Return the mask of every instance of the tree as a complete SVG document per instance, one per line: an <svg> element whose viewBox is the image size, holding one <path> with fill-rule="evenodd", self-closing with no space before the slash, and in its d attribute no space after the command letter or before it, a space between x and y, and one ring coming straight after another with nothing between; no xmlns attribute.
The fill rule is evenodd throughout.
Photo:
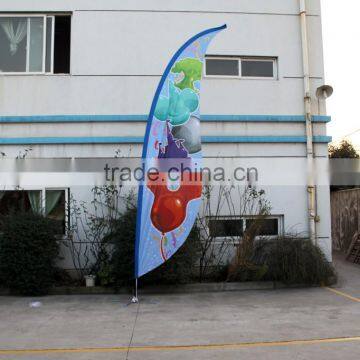
<svg viewBox="0 0 360 360"><path fill-rule="evenodd" d="M347 140L342 140L340 144L336 146L337 145L330 145L329 148L329 157L332 158L360 158L359 154L356 150L352 144L352 143Z"/></svg>
<svg viewBox="0 0 360 360"><path fill-rule="evenodd" d="M271 208L269 201L266 199L264 190L259 190L245 186L229 186L220 184L216 186L210 185L203 186L202 206L200 210L197 222L200 232L200 243L199 278L200 282L217 279L223 275L225 270L225 278L232 280L237 278L237 274L247 268L252 268L251 259L254 242L259 230L263 224L263 221L270 212ZM216 229L224 219L229 219L238 220L237 227L234 235L218 236ZM247 227L242 235L242 224L238 219L243 219L250 216L253 220L251 226Z"/></svg>
<svg viewBox="0 0 360 360"><path fill-rule="evenodd" d="M352 143L347 140L342 140L340 144L336 146L337 145L330 145L329 148L329 155L330 159L358 159L360 156L352 144ZM330 188L331 192L335 191L349 189L356 188L359 186L357 185L331 185ZM335 162L350 161L352 160L333 160L333 162ZM339 164L335 163L333 168L337 168L338 165Z"/></svg>

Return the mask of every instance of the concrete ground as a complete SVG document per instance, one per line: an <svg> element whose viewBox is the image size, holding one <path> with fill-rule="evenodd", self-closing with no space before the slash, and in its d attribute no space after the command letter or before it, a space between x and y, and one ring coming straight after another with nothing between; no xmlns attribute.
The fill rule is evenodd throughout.
<svg viewBox="0 0 360 360"><path fill-rule="evenodd" d="M143 295L139 305L126 305L130 298L126 295L52 296L35 299L15 297L0 297L0 359L38 359L100 360L125 359L266 359L315 359L319 360L346 359L360 359L360 267L345 262L338 256L335 260L340 280L334 289L318 288L266 290L214 293L159 295ZM41 307L31 308L28 303L35 300L43 302Z"/></svg>

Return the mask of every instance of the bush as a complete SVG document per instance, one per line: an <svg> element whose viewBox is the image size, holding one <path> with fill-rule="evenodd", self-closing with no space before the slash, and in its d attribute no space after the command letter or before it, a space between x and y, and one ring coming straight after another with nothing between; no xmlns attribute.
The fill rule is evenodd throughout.
<svg viewBox="0 0 360 360"><path fill-rule="evenodd" d="M4 286L16 293L24 295L41 295L46 294L49 288L54 284L55 278L55 261L58 255L59 248L55 236L60 230L56 222L31 213L16 213L3 218L2 225L2 231L0 234L0 272L2 280Z"/></svg>
<svg viewBox="0 0 360 360"><path fill-rule="evenodd" d="M336 276L334 268L326 259L320 248L307 239L301 239L293 237L283 237L275 240L264 240L256 242L252 259L253 263L259 266L265 266L267 271L264 274L263 279L283 282L288 285L295 284L324 285L328 285L336 281Z"/></svg>
<svg viewBox="0 0 360 360"><path fill-rule="evenodd" d="M134 256L136 232L136 208L130 207L116 220L113 227L113 231L104 238L104 241L113 245L113 250L109 264L103 264L97 275L101 283L105 285L120 286L129 285L134 276Z"/></svg>
<svg viewBox="0 0 360 360"><path fill-rule="evenodd" d="M134 207L129 207L123 215L117 220L112 233L106 236L105 241L110 243L114 246L109 266L105 269L101 269L98 275L100 282L117 287L132 285L134 280L134 251L136 224L136 217L137 209ZM197 228L194 228L183 246L167 261L159 267L141 278L141 284L160 284L158 283L174 284L190 282L194 276L194 268L199 256L199 248L198 246L199 236ZM107 275L103 281L102 276L105 272Z"/></svg>
<svg viewBox="0 0 360 360"><path fill-rule="evenodd" d="M335 145L329 145L329 150L328 148L330 158L359 158L360 156L358 152L356 150L352 143L346 140L342 140L340 144L333 146Z"/></svg>

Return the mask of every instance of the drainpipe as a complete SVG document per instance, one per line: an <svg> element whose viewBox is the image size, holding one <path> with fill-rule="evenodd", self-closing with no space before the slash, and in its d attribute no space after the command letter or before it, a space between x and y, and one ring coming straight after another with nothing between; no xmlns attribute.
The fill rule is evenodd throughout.
<svg viewBox="0 0 360 360"><path fill-rule="evenodd" d="M306 144L307 158L307 182L308 204L309 235L312 242L316 243L315 208L315 196L314 173L314 167L313 158L314 154L313 145L312 117L311 112L310 74L309 56L308 45L307 18L306 4L306 0L300 0L300 17L301 25L302 47L304 81L304 100L306 120L306 136L307 140Z"/></svg>

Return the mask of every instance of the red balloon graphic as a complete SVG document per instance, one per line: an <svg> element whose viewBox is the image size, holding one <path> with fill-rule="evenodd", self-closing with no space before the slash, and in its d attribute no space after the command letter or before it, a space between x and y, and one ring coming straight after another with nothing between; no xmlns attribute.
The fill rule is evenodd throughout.
<svg viewBox="0 0 360 360"><path fill-rule="evenodd" d="M154 200L151 211L151 220L155 228L163 234L173 231L183 223L187 214L187 204L192 200L200 197L202 188L201 175L193 173L192 174L186 173L183 176L179 189L175 191L168 190L166 183L167 175L160 172L160 179L153 181L148 181L148 188L154 193Z"/></svg>
<svg viewBox="0 0 360 360"><path fill-rule="evenodd" d="M157 229L163 233L169 232L177 228L181 225L185 218L186 214L186 206L182 197L175 195L167 193L168 194L162 194L154 199L154 203L151 212L151 217L153 224Z"/></svg>

